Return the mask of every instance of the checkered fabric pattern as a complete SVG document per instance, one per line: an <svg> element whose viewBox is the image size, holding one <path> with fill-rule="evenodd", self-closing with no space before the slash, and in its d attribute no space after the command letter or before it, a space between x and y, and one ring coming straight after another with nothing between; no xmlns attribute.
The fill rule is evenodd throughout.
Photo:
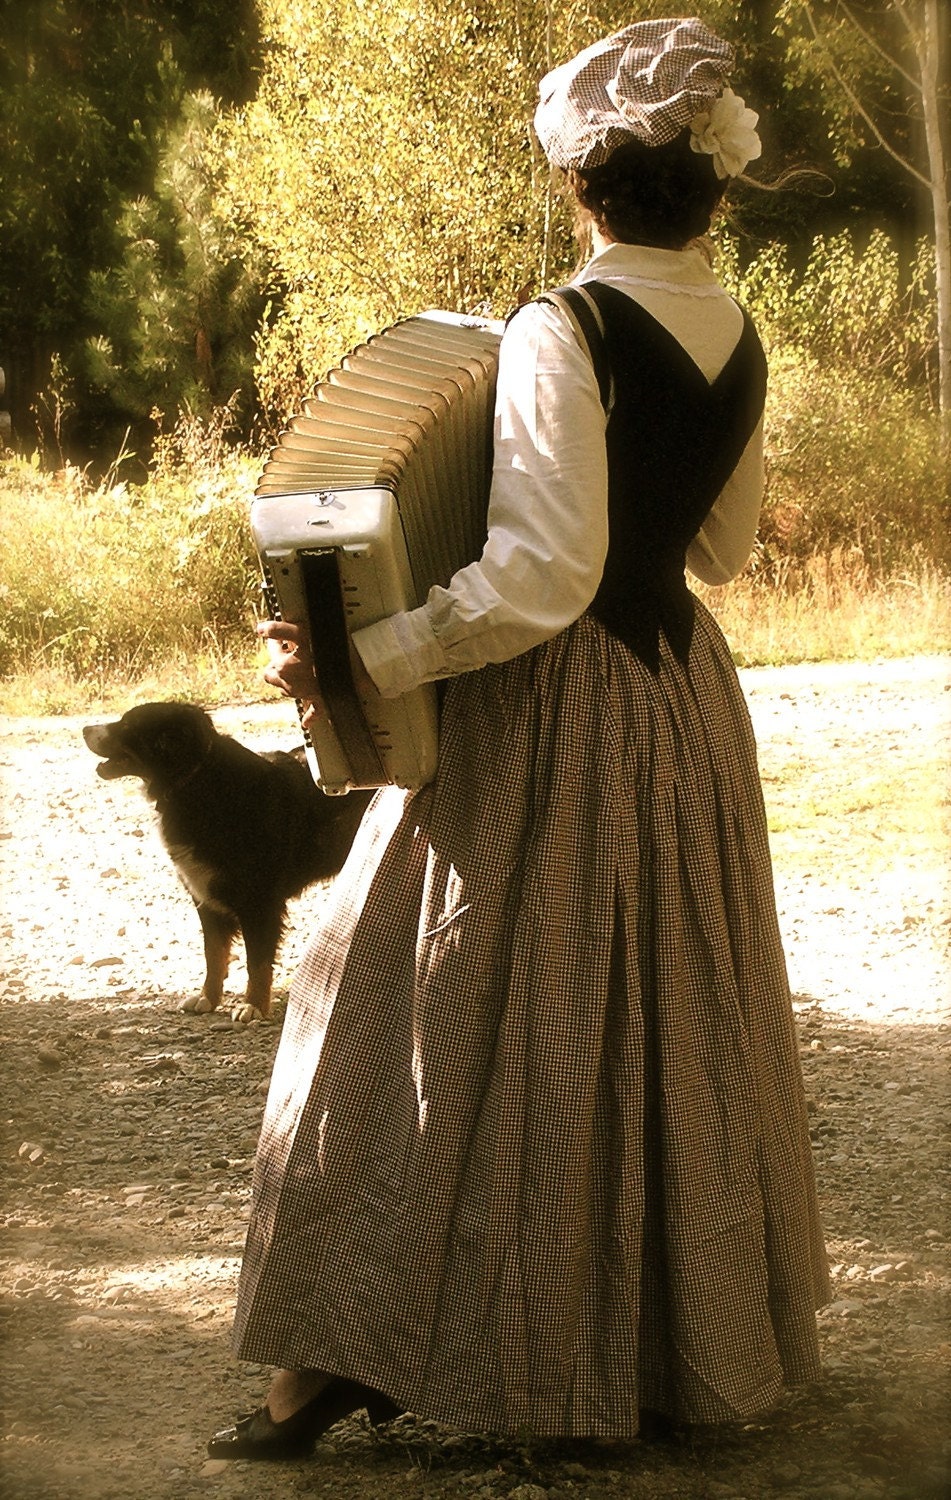
<svg viewBox="0 0 951 1500"><path fill-rule="evenodd" d="M774 901L764 812L750 722L725 640L700 606L687 668L663 648L657 677L588 615L554 639L515 659L448 683L438 779L415 796L387 789L375 801L292 990L261 1135L234 1337L239 1357L286 1367L313 1367L363 1380L417 1413L471 1430L633 1437L643 1406L698 1423L745 1417L772 1404L784 1384L818 1376L815 1310L828 1293L800 1071Z"/></svg>
<svg viewBox="0 0 951 1500"><path fill-rule="evenodd" d="M670 141L719 95L734 63L734 49L695 18L640 21L598 42L549 73L541 82L539 103L533 124L550 164L565 169L587 170L604 162L617 147L634 138L654 147Z"/></svg>

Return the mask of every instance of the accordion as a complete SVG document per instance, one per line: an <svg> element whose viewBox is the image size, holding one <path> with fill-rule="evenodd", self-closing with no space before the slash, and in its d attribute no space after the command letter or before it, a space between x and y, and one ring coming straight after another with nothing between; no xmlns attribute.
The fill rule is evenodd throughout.
<svg viewBox="0 0 951 1500"><path fill-rule="evenodd" d="M438 739L436 689L429 683L393 700L354 686L352 631L423 603L432 585L447 584L456 570L480 557L486 537L486 514L492 462L492 425L501 323L435 311L400 321L349 353L304 403L267 459L251 508L251 531L261 564L269 614L307 627L322 703L305 732L308 761L317 782L327 794L390 784L411 788L425 785L435 773Z"/></svg>

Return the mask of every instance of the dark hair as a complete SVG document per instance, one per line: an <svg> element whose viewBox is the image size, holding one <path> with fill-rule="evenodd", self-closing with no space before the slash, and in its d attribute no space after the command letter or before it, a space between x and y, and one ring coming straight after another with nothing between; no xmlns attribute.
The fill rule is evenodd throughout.
<svg viewBox="0 0 951 1500"><path fill-rule="evenodd" d="M580 205L591 213L596 225L618 241L680 250L693 239L706 234L728 182L717 179L711 156L691 150L689 126L668 143L652 147L634 139L617 148L604 163L587 171L571 173L569 180Z"/></svg>

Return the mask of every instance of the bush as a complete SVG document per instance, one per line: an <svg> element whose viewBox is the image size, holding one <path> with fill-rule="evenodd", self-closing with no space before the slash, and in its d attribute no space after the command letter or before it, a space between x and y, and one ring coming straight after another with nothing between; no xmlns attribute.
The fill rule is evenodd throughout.
<svg viewBox="0 0 951 1500"><path fill-rule="evenodd" d="M798 270L791 262L786 245L771 245L742 269L736 242L725 236L719 241L718 274L754 319L771 354L797 351L844 371L913 384L928 391L932 405L936 404L937 374L937 316L933 245L922 239L910 263L904 266L898 251L887 235L876 229L862 251L848 232L815 239L807 263Z"/></svg>
<svg viewBox="0 0 951 1500"><path fill-rule="evenodd" d="M0 508L4 511L0 576L0 674L51 664L87 678L134 677L177 652L223 647L238 636L250 638L257 572L247 525L248 507L260 463L221 449L205 425L186 419L175 436L165 439L158 467L145 485L129 486L112 477L93 489L80 471L70 466L53 475L42 474L37 463L6 456L0 464ZM206 434L201 462L183 463L183 449L199 442L199 431Z"/></svg>
<svg viewBox="0 0 951 1500"><path fill-rule="evenodd" d="M767 490L754 565L793 585L811 558L845 549L861 557L878 580L907 566L915 556L939 567L949 567L947 477L941 452L939 422L921 393L880 374L863 374L842 365L829 365L812 356L789 350L772 354L766 426Z"/></svg>

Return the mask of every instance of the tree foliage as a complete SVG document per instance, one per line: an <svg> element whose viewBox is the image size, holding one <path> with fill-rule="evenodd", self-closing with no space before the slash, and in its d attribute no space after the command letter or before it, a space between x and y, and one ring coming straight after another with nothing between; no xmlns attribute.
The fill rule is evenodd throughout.
<svg viewBox="0 0 951 1500"><path fill-rule="evenodd" d="M6 372L15 425L23 433L30 425L30 405L47 381L52 354L58 352L73 370L85 337L96 328L87 300L91 277L112 267L122 256L123 203L153 192L158 151L189 90L207 86L228 106L244 101L253 89L258 31L254 0L31 0L8 19L0 37L0 247L0 360ZM81 436L87 444L94 436L88 424Z"/></svg>
<svg viewBox="0 0 951 1500"><path fill-rule="evenodd" d="M218 114L210 94L187 94L177 119L165 132L151 196L141 196L124 204L117 228L123 247L122 258L107 270L91 272L87 307L98 332L86 339L84 370L89 388L100 393L116 411L135 419L149 416L156 407L166 422L184 408L200 416L239 397L236 424L247 430L253 381L252 362L254 333L263 311L261 255L220 203L213 136Z"/></svg>
<svg viewBox="0 0 951 1500"><path fill-rule="evenodd" d="M532 292L569 274L574 257L570 226L531 128L539 78L550 66L630 19L628 6L598 0L560 8L545 0L427 0L413 7L380 0L328 0L319 15L299 0L259 0L265 60L258 94L228 125L229 190L237 213L250 224L275 272L272 315L260 332L257 352L261 400L276 423L344 349L395 318L429 304L507 314L524 288ZM761 110L766 179L790 165L836 169L819 81L802 77L790 88L786 34L777 28L777 0L707 0L697 9L738 47L735 87ZM816 173L802 191L764 192L740 185L732 195L727 221L750 257L776 238L806 253L814 235L855 221L854 201L815 195ZM902 217L908 208L908 186L895 180L887 193L875 178L879 225ZM669 6L644 4L639 15L665 14Z"/></svg>
<svg viewBox="0 0 951 1500"><path fill-rule="evenodd" d="M279 408L299 380L307 381L345 347L386 322L427 304L461 307L510 305L543 236L544 194L531 191L540 167L526 123L525 82L537 36L483 1L425 0L419 5L392 5L373 0L333 0L316 20L309 6L264 2L261 7L268 54L258 96L234 121L229 155L234 202L266 249L282 293L281 317L263 333L259 353L265 376L265 397Z"/></svg>
<svg viewBox="0 0 951 1500"><path fill-rule="evenodd" d="M570 226L530 127L540 77L549 67L632 17L621 0L581 0L565 8L544 0L341 0L34 0L0 44L4 108L0 115L0 350L21 432L55 355L77 396L79 452L104 436L114 453L116 434L158 405L166 413L251 392L249 361L257 366L257 396L272 427L345 349L394 318L432 304L506 314L520 296L568 275L575 256ZM817 234L911 225L908 250L923 226L914 222L917 186L884 152L870 148L797 29L801 0L698 0L696 10L738 47L734 86L760 111L764 153L757 172L768 181L789 165L823 168L835 192L732 190L726 222L745 264L779 241L801 267ZM873 48L856 49L842 31L837 54L874 108L894 112L899 94ZM669 13L666 0L644 0L638 16ZM851 0L864 14L896 0ZM814 0L814 10L831 15L834 0ZM910 118L904 144L917 147Z"/></svg>
<svg viewBox="0 0 951 1500"><path fill-rule="evenodd" d="M815 76L831 84L832 108L837 118L836 138L840 156L849 161L865 146L899 168L918 187L918 200L929 205L936 281L939 394L946 444L951 444L951 226L949 222L949 117L951 105L947 59L949 37L948 12L938 0L783 0L781 22L788 31L791 61L799 76Z"/></svg>

